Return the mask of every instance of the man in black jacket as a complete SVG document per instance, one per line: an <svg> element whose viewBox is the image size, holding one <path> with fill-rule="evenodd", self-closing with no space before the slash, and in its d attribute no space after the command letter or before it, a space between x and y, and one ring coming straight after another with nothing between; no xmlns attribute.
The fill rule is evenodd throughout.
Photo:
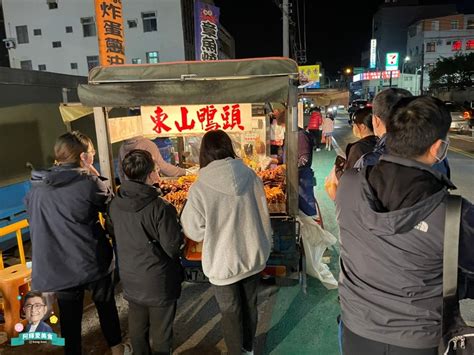
<svg viewBox="0 0 474 355"><path fill-rule="evenodd" d="M455 188L445 175L431 168L433 164L443 160L446 155L449 143L447 136L451 121L451 116L441 101L430 97L411 97L400 100L387 127L386 145L391 155L383 155L375 166L362 169L359 173L354 169L347 171L341 178L336 198L337 216L340 227L341 253L341 270L339 283L343 328L343 348L345 355L371 354L436 355L441 336L443 248L446 200L449 189ZM463 200L460 233L459 264L463 274L474 272L474 207L470 202Z"/></svg>
<svg viewBox="0 0 474 355"><path fill-rule="evenodd" d="M116 197L112 201L109 206L108 227L115 238L120 276L123 284L124 296L129 302L129 328L134 354L170 354L172 343L172 327L176 311L176 304L181 292L182 270L179 258L179 252L183 239L175 208L166 201L159 197L159 192L152 185L158 181L158 174L155 169L155 164L150 153L143 150L132 150L125 157L122 163L123 170L128 179L123 182ZM150 349L149 336L153 342Z"/></svg>
<svg viewBox="0 0 474 355"><path fill-rule="evenodd" d="M407 97L412 97L412 94L407 90L399 88L390 88L382 91L377 94L373 101L373 117L372 121L375 135L380 138L373 151L365 154L355 163L354 167L360 169L366 166L372 166L376 164L381 156L389 153L386 144L386 139L387 127L391 118L390 116L394 107L400 99ZM446 175L450 179L450 168L447 156L441 161L437 162L433 166L434 169Z"/></svg>

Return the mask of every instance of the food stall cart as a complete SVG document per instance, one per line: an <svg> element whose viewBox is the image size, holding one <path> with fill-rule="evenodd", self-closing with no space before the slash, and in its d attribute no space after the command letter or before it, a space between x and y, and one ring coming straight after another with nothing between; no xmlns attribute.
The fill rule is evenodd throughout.
<svg viewBox="0 0 474 355"><path fill-rule="evenodd" d="M264 169L258 172L264 181L272 222L274 245L269 261L267 272L282 276L294 271L299 271L301 281L305 284L304 257L300 243L298 221L298 171L297 167L298 131L297 96L298 68L295 62L286 58L266 58L202 62L184 62L143 65L129 65L97 67L90 71L88 84L80 85L78 89L80 101L84 106L93 107L101 172L110 182L114 182L111 143L139 135L150 137L178 137L178 159L182 166L189 163L191 141L211 129L222 129L230 135L240 154L249 165L259 170L257 156L269 156L268 119L263 108L268 103L282 103L286 104L285 165L270 170ZM180 209L186 197L186 190L196 177L186 176L174 180L164 179L161 185L166 198ZM191 281L204 280L200 263L200 249L188 240L183 258L187 279ZM117 118L108 118L108 111L114 107L140 107L141 115Z"/></svg>

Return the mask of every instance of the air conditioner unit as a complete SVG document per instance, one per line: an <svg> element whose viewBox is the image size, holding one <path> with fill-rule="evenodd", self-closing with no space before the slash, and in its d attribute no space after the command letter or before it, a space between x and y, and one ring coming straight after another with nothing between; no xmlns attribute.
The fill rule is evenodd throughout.
<svg viewBox="0 0 474 355"><path fill-rule="evenodd" d="M2 40L4 43L6 48L8 49L12 49L16 48L16 42L14 38L7 38Z"/></svg>

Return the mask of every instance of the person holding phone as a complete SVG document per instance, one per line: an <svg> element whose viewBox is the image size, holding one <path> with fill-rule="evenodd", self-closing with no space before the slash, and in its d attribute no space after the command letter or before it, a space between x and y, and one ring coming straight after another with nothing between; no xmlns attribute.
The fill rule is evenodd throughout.
<svg viewBox="0 0 474 355"><path fill-rule="evenodd" d="M25 199L29 221L32 246L32 288L42 292L54 292L58 300L60 315L61 334L65 339L65 354L81 354L81 327L84 293L90 291L98 312L101 327L113 355L124 353L118 314L115 302L112 274L114 268L112 248L99 221L99 212L105 212L107 203L112 197L111 190L93 166L95 150L90 138L76 130L60 135L54 147L56 165L47 170L32 171L31 188Z"/></svg>

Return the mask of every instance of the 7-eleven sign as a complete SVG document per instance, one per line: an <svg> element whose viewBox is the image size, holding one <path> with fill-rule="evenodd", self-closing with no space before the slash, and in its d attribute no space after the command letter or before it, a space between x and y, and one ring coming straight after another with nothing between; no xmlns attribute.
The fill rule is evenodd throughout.
<svg viewBox="0 0 474 355"><path fill-rule="evenodd" d="M386 71L391 71L398 70L399 60L399 53L397 52L395 53L387 53L386 56L386 62L385 67Z"/></svg>

